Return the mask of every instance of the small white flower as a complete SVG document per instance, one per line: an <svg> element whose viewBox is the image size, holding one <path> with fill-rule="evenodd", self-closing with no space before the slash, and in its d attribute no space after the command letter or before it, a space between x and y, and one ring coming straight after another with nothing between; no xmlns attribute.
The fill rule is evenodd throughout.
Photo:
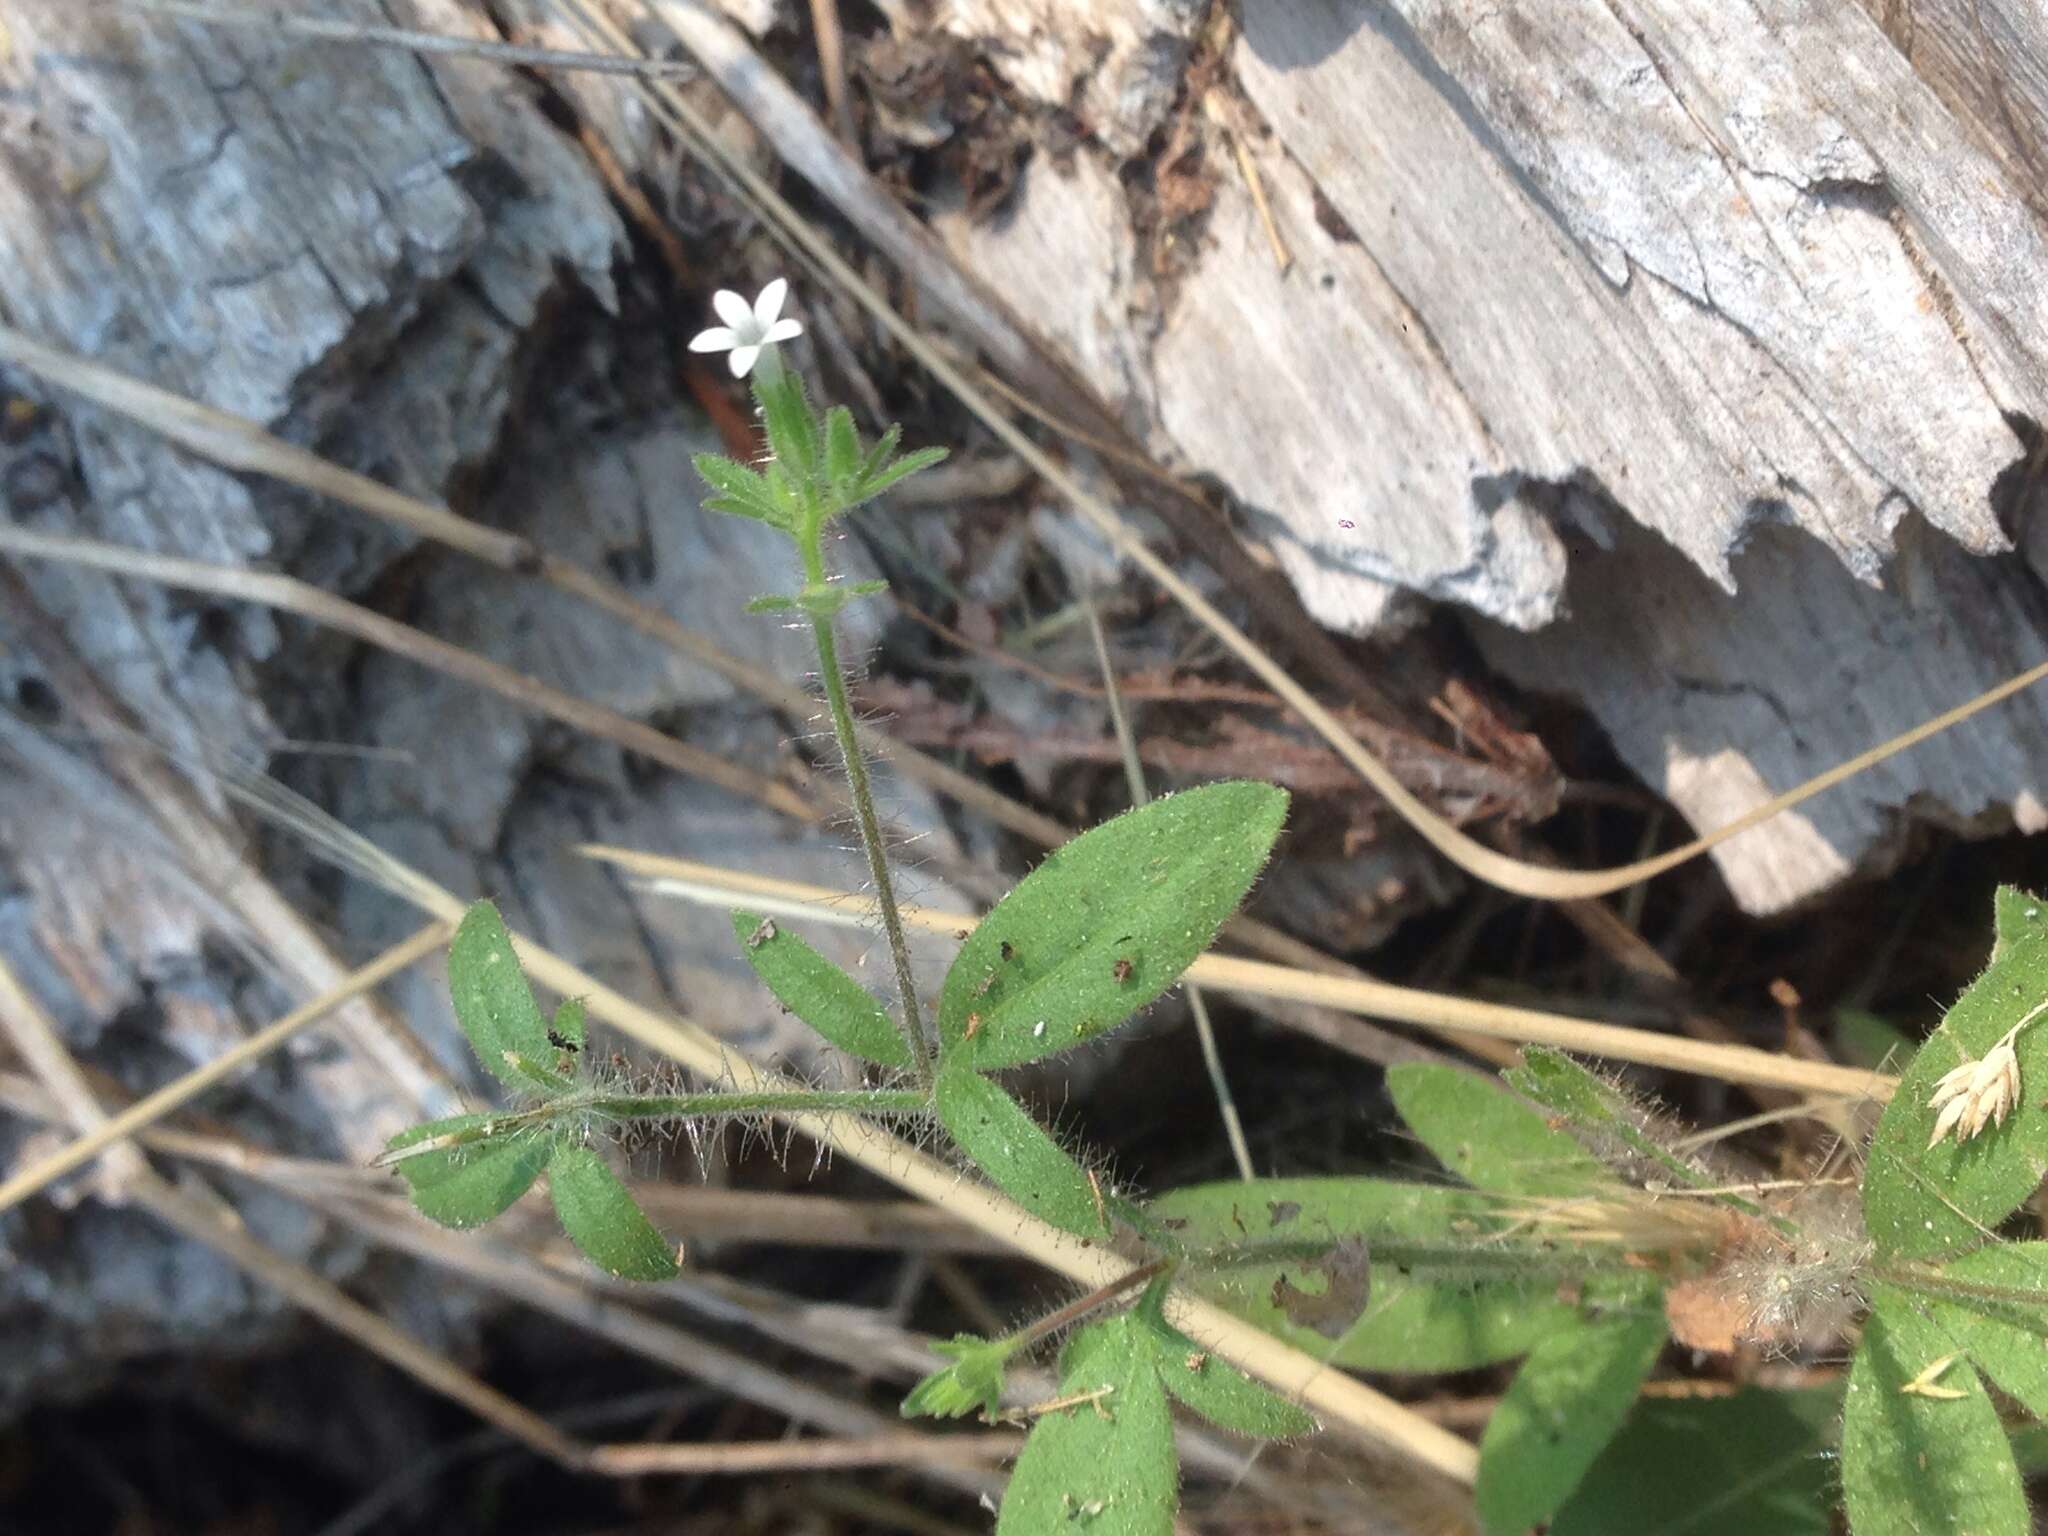
<svg viewBox="0 0 2048 1536"><path fill-rule="evenodd" d="M707 329L693 337L688 348L695 353L728 352L731 371L736 378L748 375L764 348L799 336L804 328L795 318L779 318L788 288L787 280L778 277L767 284L751 306L739 293L722 289L713 294L713 308L725 324Z"/></svg>

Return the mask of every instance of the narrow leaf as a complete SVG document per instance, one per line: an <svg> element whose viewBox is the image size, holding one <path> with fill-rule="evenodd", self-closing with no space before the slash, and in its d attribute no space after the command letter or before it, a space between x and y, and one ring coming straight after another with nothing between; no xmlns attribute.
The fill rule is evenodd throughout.
<svg viewBox="0 0 2048 1536"><path fill-rule="evenodd" d="M1154 1286L1133 1311L1154 1352L1159 1378L1170 1395L1219 1427L1262 1438L1292 1438L1314 1433L1319 1426L1313 1416L1197 1345L1168 1321L1163 1312L1164 1288Z"/></svg>
<svg viewBox="0 0 2048 1536"><path fill-rule="evenodd" d="M403 1159L392 1165L408 1184L413 1202L422 1214L443 1225L464 1229L479 1226L505 1211L531 1187L548 1161L550 1142L545 1135L519 1131L502 1137L464 1142ZM455 1116L411 1128L393 1137L388 1145L392 1151L444 1136L483 1132L502 1117L486 1113Z"/></svg>
<svg viewBox="0 0 2048 1536"><path fill-rule="evenodd" d="M1975 1366L2037 1417L2048 1420L2048 1241L1997 1243L1947 1263L1939 1272L1941 1279L1986 1288L1981 1297L1944 1299L1917 1292L1909 1299L1888 1291L1887 1312L1913 1307L1925 1315L1949 1341L1951 1349L1964 1351ZM2021 1293L2004 1298L1988 1294L1993 1290Z"/></svg>
<svg viewBox="0 0 2048 1536"><path fill-rule="evenodd" d="M1445 1167L1478 1188L1502 1194L1545 1197L1582 1195L1615 1182L1604 1166L1565 1131L1553 1127L1548 1117L1485 1075L1430 1063L1402 1063L1387 1070L1386 1081L1396 1106L1411 1129Z"/></svg>
<svg viewBox="0 0 2048 1536"><path fill-rule="evenodd" d="M2021 1031L2015 1043L2022 1090L2019 1103L2003 1126L1992 1126L1966 1142L1947 1140L1928 1146L1937 1112L1927 1105L1939 1078L1966 1060L1979 1060L2034 1007L2048 1000L2048 904L2011 888L2001 888L1995 900L1996 943L1988 968L1957 1002L1905 1071L1872 1139L1864 1183L1865 1224L1880 1252L1888 1256L1938 1258L1973 1248L2038 1187L2048 1166L2048 1114L2036 1105L2048 1080L2048 1019Z"/></svg>
<svg viewBox="0 0 2048 1536"><path fill-rule="evenodd" d="M570 1141L558 1142L547 1165L550 1190L559 1219L574 1244L599 1267L621 1278L654 1282L673 1278L679 1270L675 1254L633 1199L629 1191L593 1149Z"/></svg>
<svg viewBox="0 0 2048 1536"><path fill-rule="evenodd" d="M827 482L833 489L835 500L842 500L851 493L860 481L864 460L851 410L840 404L827 410L825 421L824 469Z"/></svg>
<svg viewBox="0 0 2048 1536"><path fill-rule="evenodd" d="M912 1065L907 1043L890 1014L858 982L795 935L755 913L736 911L732 916L734 933L745 960L782 1004L831 1043L857 1057L886 1066L903 1068Z"/></svg>
<svg viewBox="0 0 2048 1536"><path fill-rule="evenodd" d="M1040 1059L1102 1034L1163 993L1207 946L1250 889L1280 830L1288 806L1285 792L1269 785L1237 780L1181 792L1116 817L1055 850L987 915L964 944L943 985L939 1024L946 1053L988 1070Z"/></svg>
<svg viewBox="0 0 2048 1536"><path fill-rule="evenodd" d="M754 371L754 392L774 459L787 470L791 482L799 486L808 484L820 466L819 427L800 376L789 368Z"/></svg>
<svg viewBox="0 0 2048 1536"><path fill-rule="evenodd" d="M1174 1530L1178 1473L1171 1415L1147 1345L1134 1318L1125 1314L1077 1330L1063 1355L1060 1396L1072 1406L1051 1409L1037 1418L1009 1482L995 1536L1165 1536Z"/></svg>
<svg viewBox="0 0 2048 1536"><path fill-rule="evenodd" d="M524 1092L555 1093L570 1085L550 1068L556 1054L547 1037L547 1026L522 973L509 933L495 905L481 900L468 909L451 944L448 965L452 1001L459 1022L483 1066L507 1086Z"/></svg>
<svg viewBox="0 0 2048 1536"><path fill-rule="evenodd" d="M1151 1202L1148 1212L1191 1251L1206 1250L1214 1257L1190 1263L1189 1282L1203 1295L1234 1314L1338 1366L1393 1372L1456 1371L1513 1358L1578 1317L1577 1309L1556 1299L1560 1280L1578 1273L1573 1255L1556 1255L1547 1269L1543 1255L1499 1252L1502 1218L1498 1201L1474 1191L1369 1178L1233 1181L1182 1188ZM1336 1339L1288 1315L1305 1297L1328 1296L1337 1249L1358 1242L1372 1261L1366 1309Z"/></svg>
<svg viewBox="0 0 2048 1536"><path fill-rule="evenodd" d="M902 1401L900 1411L903 1417L959 1418L976 1411L991 1422L998 1413L1010 1349L999 1343L975 1335L957 1334L952 1341L932 1341L933 1351L951 1357L953 1363L925 1376Z"/></svg>
<svg viewBox="0 0 2048 1536"><path fill-rule="evenodd" d="M1551 1516L1569 1496L1624 1421L1667 1336L1660 1311L1585 1322L1553 1333L1531 1350L1483 1432L1475 1496L1482 1523L1491 1536L1515 1536Z"/></svg>
<svg viewBox="0 0 2048 1536"><path fill-rule="evenodd" d="M1850 1372L1843 1427L1842 1482L1853 1536L1920 1536L1933 1532L1968 1532L1972 1536L2026 1536L2031 1524L2011 1447L1996 1410L1968 1359L1956 1358L1935 1373L1932 1368L1955 1351L1945 1335L1898 1298L1881 1292L1877 1308L1868 1320Z"/></svg>
<svg viewBox="0 0 2048 1536"><path fill-rule="evenodd" d="M890 424L880 438L868 451L861 467L860 478L862 484L871 479L893 460L901 435L900 424Z"/></svg>
<svg viewBox="0 0 2048 1536"><path fill-rule="evenodd" d="M729 458L711 453L699 453L692 460L700 475L717 494L704 503L712 510L766 522L779 528L788 526L785 517L762 476Z"/></svg>
<svg viewBox="0 0 2048 1536"><path fill-rule="evenodd" d="M849 505L872 500L909 476L942 462L948 455L948 450L940 447L928 447L911 451L870 475L862 483Z"/></svg>
<svg viewBox="0 0 2048 1536"><path fill-rule="evenodd" d="M957 1062L939 1071L934 1105L939 1119L961 1150L992 1182L1029 1211L1053 1225L1080 1235L1101 1236L1108 1232L1103 1200L1086 1173L1003 1089Z"/></svg>
<svg viewBox="0 0 2048 1536"><path fill-rule="evenodd" d="M1833 1528L1832 1439L1841 1397L1832 1389L1778 1392L1747 1388L1724 1398L1643 1399L1549 1526L1549 1536L1827 1536Z"/></svg>

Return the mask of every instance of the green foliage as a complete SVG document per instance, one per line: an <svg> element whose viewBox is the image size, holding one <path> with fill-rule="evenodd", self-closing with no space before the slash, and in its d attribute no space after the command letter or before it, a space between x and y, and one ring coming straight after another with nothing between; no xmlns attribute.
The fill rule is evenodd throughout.
<svg viewBox="0 0 2048 1536"><path fill-rule="evenodd" d="M1169 795L1096 827L1054 851L986 916L965 942L945 981L938 1015L943 1052L985 1071L1042 1059L1104 1034L1165 991L1203 951L1244 898L1279 834L1288 806L1285 792L1270 785L1233 780Z"/></svg>
<svg viewBox="0 0 2048 1536"><path fill-rule="evenodd" d="M1974 1248L2037 1188L2048 1168L2048 1118L2026 1093L2007 1123L1966 1141L1948 1140L1929 1147L1936 1112L1927 1104L1940 1077L1964 1061L1980 1059L2030 1010L2048 999L2048 905L2015 889L2001 888L1995 900L1995 944L1988 968L1957 1002L1905 1071L1872 1139L1864 1183L1865 1223L1882 1256L1902 1258L1936 1258ZM2022 1086L2048 1084L2048 1025L2022 1031L2014 1044Z"/></svg>
<svg viewBox="0 0 2048 1536"><path fill-rule="evenodd" d="M505 1211L533 1185L548 1161L552 1145L544 1135L522 1133L489 1140L482 1136L503 1117L486 1114L467 1114L413 1127L391 1139L393 1152L444 1139L450 1144L410 1155L395 1163L421 1213L440 1224L460 1229L479 1226Z"/></svg>
<svg viewBox="0 0 2048 1536"><path fill-rule="evenodd" d="M1550 1333L1530 1352L1485 1428L1475 1495L1480 1518L1490 1536L1512 1536L1548 1519L1572 1492L1625 1419L1667 1336L1662 1311L1648 1311L1578 1322Z"/></svg>
<svg viewBox="0 0 2048 1536"><path fill-rule="evenodd" d="M1567 1133L1552 1126L1548 1117L1492 1080L1477 1073L1428 1063L1404 1063L1388 1069L1386 1080L1394 1102L1408 1126L1445 1167L1478 1188L1505 1195L1567 1197L1583 1195L1614 1183L1606 1168Z"/></svg>
<svg viewBox="0 0 2048 1536"><path fill-rule="evenodd" d="M449 950L450 990L459 1022L481 1062L509 1088L533 1101L532 1108L461 1115L407 1129L390 1140L384 1160L400 1172L420 1213L449 1227L470 1228L495 1218L525 1193L545 1169L556 1209L571 1240L598 1265L625 1278L664 1279L676 1274L676 1259L621 1183L583 1141L590 1107L597 1102L577 1080L586 1033L583 1006L566 998L545 1022L519 964L509 933L495 905L481 900L468 909Z"/></svg>
<svg viewBox="0 0 2048 1536"><path fill-rule="evenodd" d="M457 1018L483 1066L506 1086L517 1091L548 1093L567 1087L567 1080L551 1067L557 1052L547 1037L547 1025L522 974L508 932L496 907L486 900L469 908L452 942L449 957L451 997Z"/></svg>
<svg viewBox="0 0 2048 1536"><path fill-rule="evenodd" d="M1727 1398L1640 1399L1623 1427L1549 1524L1549 1536L1825 1536L1833 1529L1830 1442L1841 1402L1837 1392L1822 1390L1776 1392L1746 1388Z"/></svg>
<svg viewBox="0 0 2048 1536"><path fill-rule="evenodd" d="M1174 1524L1178 1470L1171 1415L1156 1366L1157 1344L1133 1315L1126 1313L1078 1328L1063 1353L1059 1400L1070 1405L1041 1411L1018 1459L997 1523L997 1536L1070 1536L1081 1530L1092 1536L1170 1536Z"/></svg>
<svg viewBox="0 0 2048 1536"><path fill-rule="evenodd" d="M1958 1288L1944 1297L1921 1292L1909 1304L1923 1312L1946 1337L1951 1348L1964 1352L1973 1364L2038 1418L2048 1419L2048 1242L1993 1244L1943 1265L1937 1275ZM1969 1295L1963 1287L1982 1287L1979 1294Z"/></svg>
<svg viewBox="0 0 2048 1536"><path fill-rule="evenodd" d="M1034 1215L1060 1229L1086 1236L1106 1236L1109 1230L1103 1197L1096 1183L1001 1087L958 1062L940 1067L933 1104L940 1121L957 1145L996 1185Z"/></svg>
<svg viewBox="0 0 2048 1536"><path fill-rule="evenodd" d="M657 1281L673 1278L678 1271L677 1257L622 1184L594 1150L564 1138L555 1143L547 1165L550 1190L558 1217L574 1244L603 1269L624 1279Z"/></svg>
<svg viewBox="0 0 2048 1536"><path fill-rule="evenodd" d="M1307 1178L1218 1183L1177 1189L1153 1201L1147 1210L1190 1251L1190 1284L1218 1305L1335 1365L1383 1371L1456 1371L1513 1358L1577 1318L1576 1309L1556 1298L1558 1275L1578 1269L1575 1256L1496 1246L1507 1223L1496 1200L1475 1191L1371 1178ZM1370 1256L1369 1282L1360 1287L1355 1258Z"/></svg>
<svg viewBox="0 0 2048 1536"><path fill-rule="evenodd" d="M733 930L746 961L785 1007L831 1043L859 1058L887 1066L907 1069L911 1063L909 1048L890 1014L858 982L802 940L757 914L741 911L732 914Z"/></svg>
<svg viewBox="0 0 2048 1536"><path fill-rule="evenodd" d="M992 1421L998 1416L1007 1363L1016 1346L1007 1340L990 1341L974 1335L958 1334L950 1341L932 1341L932 1349L953 1359L953 1363L924 1377L903 1400L899 1410L904 1417L958 1418L977 1410L985 1420Z"/></svg>
<svg viewBox="0 0 2048 1536"><path fill-rule="evenodd" d="M1139 1326L1146 1334L1163 1385L1171 1396L1214 1425L1259 1438L1286 1439L1313 1433L1319 1425L1305 1409L1284 1399L1202 1348L1168 1321L1163 1307L1169 1286L1162 1280L1149 1287L1133 1312Z"/></svg>
<svg viewBox="0 0 2048 1536"><path fill-rule="evenodd" d="M1970 1362L1954 1356L1954 1344L1907 1299L1881 1291L1852 1364L1845 1404L1842 1441L1842 1480L1849 1521L1856 1536L1930 1536L1934 1533L1967 1532L1972 1536L2025 1536L2032 1526L2013 1454L1997 1412Z"/></svg>

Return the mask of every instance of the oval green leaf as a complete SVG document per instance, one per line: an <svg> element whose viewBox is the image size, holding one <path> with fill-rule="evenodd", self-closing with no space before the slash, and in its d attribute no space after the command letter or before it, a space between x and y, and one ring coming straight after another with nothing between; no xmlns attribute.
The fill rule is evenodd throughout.
<svg viewBox="0 0 2048 1536"><path fill-rule="evenodd" d="M1370 1178L1297 1178L1189 1186L1156 1199L1147 1210L1190 1250L1215 1250L1217 1261L1191 1263L1186 1283L1226 1310L1338 1366L1390 1372L1453 1372L1514 1358L1578 1316L1577 1309L1557 1299L1558 1275L1504 1273L1493 1265L1460 1265L1458 1251L1479 1248L1501 1225L1498 1202L1475 1191ZM1332 1340L1333 1317L1307 1310L1347 1278L1342 1244L1362 1242L1371 1269L1364 1310ZM1405 1250L1420 1245L1439 1250L1438 1263L1418 1265ZM1277 1244L1297 1245L1299 1254L1261 1262L1260 1251Z"/></svg>
<svg viewBox="0 0 2048 1536"><path fill-rule="evenodd" d="M1979 1369L2038 1418L2048 1420L2048 1241L1995 1243L1942 1266L1940 1279L1985 1289L1981 1296L1947 1299L1916 1292L1909 1300L1892 1292L1888 1312L1910 1306L1926 1316Z"/></svg>
<svg viewBox="0 0 2048 1536"><path fill-rule="evenodd" d="M1056 849L985 917L963 945L945 981L939 1007L943 1051L986 1071L1037 1060L1101 1035L1162 994L1203 951L1246 896L1285 822L1287 793L1270 785L1235 780L1185 791L1122 814Z"/></svg>
<svg viewBox="0 0 2048 1536"><path fill-rule="evenodd" d="M670 1246L637 1205L628 1190L594 1150L569 1140L558 1143L547 1165L550 1190L558 1217L575 1246L601 1268L620 1278L645 1281L664 1281L678 1274L678 1262Z"/></svg>
<svg viewBox="0 0 2048 1536"><path fill-rule="evenodd" d="M1039 1416L1019 1457L1002 1504L995 1536L1169 1536L1175 1526L1178 1468L1171 1415L1149 1345L1134 1317L1127 1313L1077 1330L1062 1356L1061 1397L1074 1403Z"/></svg>
<svg viewBox="0 0 2048 1536"><path fill-rule="evenodd" d="M459 1022L483 1066L508 1087L526 1093L556 1094L571 1085L551 1068L557 1052L549 1042L546 1023L523 974L508 931L496 906L481 900L468 909L450 946L448 966L452 1002Z"/></svg>
<svg viewBox="0 0 2048 1536"><path fill-rule="evenodd" d="M1475 1497L1482 1524L1490 1536L1516 1536L1550 1517L1572 1493L1624 1421L1667 1336L1661 1309L1583 1322L1554 1332L1531 1351L1484 1429Z"/></svg>
<svg viewBox="0 0 2048 1536"><path fill-rule="evenodd" d="M907 1042L886 1009L853 978L802 940L759 914L736 910L732 915L733 931L748 964L783 1005L828 1041L858 1058L890 1067L906 1068L912 1065Z"/></svg>
<svg viewBox="0 0 2048 1536"><path fill-rule="evenodd" d="M1973 1536L2026 1536L2032 1527L2012 1450L1996 1410L1968 1359L1955 1358L1937 1372L1931 1369L1955 1351L1952 1342L1905 1299L1881 1290L1852 1365L1845 1403L1841 1477L1853 1536L1923 1536L1929 1532L1969 1532Z"/></svg>
<svg viewBox="0 0 2048 1536"><path fill-rule="evenodd" d="M490 1138L482 1134L505 1117L481 1112L457 1116L409 1128L390 1139L389 1148L395 1150L443 1137L478 1137L398 1160L393 1166L408 1184L413 1202L422 1214L443 1225L464 1229L479 1226L505 1211L531 1187L548 1161L550 1144L546 1135L525 1130Z"/></svg>
<svg viewBox="0 0 2048 1536"><path fill-rule="evenodd" d="M1549 1117L1487 1076L1457 1068L1429 1063L1402 1063L1388 1069L1385 1080L1398 1109L1412 1131L1446 1168L1477 1188L1509 1195L1570 1198L1615 1183L1605 1167L1566 1131L1552 1127Z"/></svg>
<svg viewBox="0 0 2048 1536"><path fill-rule="evenodd" d="M1144 1295L1133 1313L1153 1351L1160 1381L1172 1397L1218 1427L1261 1438L1288 1439L1314 1433L1319 1427L1317 1420L1298 1404L1286 1400L1195 1343L1167 1320L1163 1311L1164 1291L1157 1284Z"/></svg>
<svg viewBox="0 0 2048 1536"><path fill-rule="evenodd" d="M2015 1047L2023 1092L2004 1126L1991 1126L1966 1143L1950 1139L1928 1146L1937 1112L1927 1104L1940 1077L1964 1061L1979 1059L2034 1007L2048 1001L2048 904L2011 888L2000 888L1995 901L1995 947L1987 970L1958 1000L1906 1069L1873 1137L1864 1182L1865 1220L1872 1239L1886 1256L1935 1259L1972 1249L2032 1193L2048 1170L2048 1115L2037 1104L2040 1086L2048 1083L2048 1018L2020 1032Z"/></svg>
<svg viewBox="0 0 2048 1536"><path fill-rule="evenodd" d="M994 1184L1031 1213L1061 1229L1084 1236L1107 1235L1104 1205L1088 1175L1002 1088L956 1062L941 1069L937 1079L934 1105L938 1118L960 1149Z"/></svg>

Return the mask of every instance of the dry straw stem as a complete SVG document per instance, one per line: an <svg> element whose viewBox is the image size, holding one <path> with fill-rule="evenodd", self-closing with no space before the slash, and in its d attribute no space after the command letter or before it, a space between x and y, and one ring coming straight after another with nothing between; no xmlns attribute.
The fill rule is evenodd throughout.
<svg viewBox="0 0 2048 1536"><path fill-rule="evenodd" d="M2048 677L2048 662L2032 669L1767 801L1704 836L1656 856L1608 869L1571 871L1548 868L1500 853L1473 838L1430 809L1277 662L1147 546L1118 514L1018 427L945 352L894 311L887 299L757 172L721 140L706 119L667 81L640 81L658 111L757 213L791 253L862 306L881 327L973 413L988 430L1079 510L1119 552L1143 570L1310 724L1426 841L1468 873L1510 892L1541 900L1603 896L1668 871ZM648 12L662 19L742 110L759 112L769 70L730 26L700 7L677 0L642 0ZM899 262L908 259L921 292L944 284L960 313L991 313L994 304L925 241L901 239L876 242ZM845 211L850 179L869 180L858 167L821 149L798 168ZM590 36L625 54L642 52L625 30L578 0L562 0ZM853 220L872 240L877 238L876 221ZM794 112L788 103L777 101L784 128ZM787 138L770 133L771 142L788 155ZM830 145L821 129L812 139Z"/></svg>
<svg viewBox="0 0 2048 1536"><path fill-rule="evenodd" d="M272 1051L349 1000L378 985L444 944L453 931L447 923L433 922L356 971L338 985L291 1012L229 1050L128 1107L69 1144L0 1183L0 1213L90 1160L115 1142L127 1139L194 1099L205 1090Z"/></svg>
<svg viewBox="0 0 2048 1536"><path fill-rule="evenodd" d="M825 813L786 785L670 736L617 711L590 702L465 649L388 618L290 576L164 555L100 541L0 525L0 551L22 558L50 560L263 605L296 614L506 698L517 705L609 741L681 773L704 779L805 823L817 824Z"/></svg>
<svg viewBox="0 0 2048 1536"><path fill-rule="evenodd" d="M1450 1035L1464 1033L1529 1044L1547 1045L1595 1056L1709 1076L1736 1083L1787 1088L1818 1096L1888 1100L1898 1080L1855 1068L1785 1056L1740 1045L1702 1041L1586 1021L1542 1011L1462 999L1371 980L1311 973L1257 961L1209 953L1197 959L1184 974L1190 982L1243 995L1309 1002L1348 1012L1415 1024ZM745 906L777 915L811 917L846 925L861 921L857 895L832 888L607 845L581 845L577 851L651 881L662 892L719 907ZM904 907L904 921L931 933L956 934L979 921L972 916L922 907Z"/></svg>

